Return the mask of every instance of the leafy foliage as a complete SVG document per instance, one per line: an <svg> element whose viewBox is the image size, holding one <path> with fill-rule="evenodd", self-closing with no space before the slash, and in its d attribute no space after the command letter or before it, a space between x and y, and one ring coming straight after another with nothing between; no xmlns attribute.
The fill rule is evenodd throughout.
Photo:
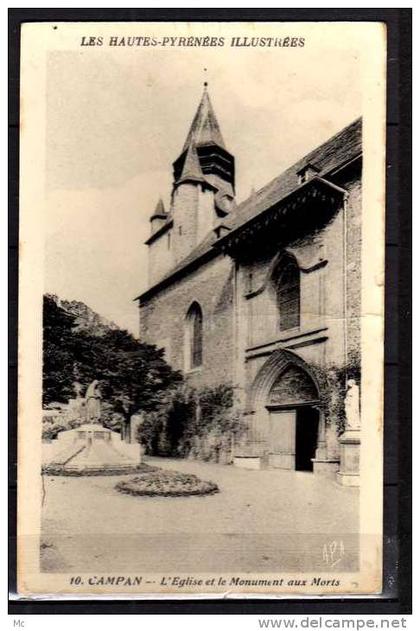
<svg viewBox="0 0 420 631"><path fill-rule="evenodd" d="M106 330L102 327L98 336L91 330L75 325L75 316L64 311L52 296L44 296L43 384L44 406L54 401L65 402L74 395L74 385L77 381L85 390L93 379L98 379L104 401L103 406L106 425L113 429L122 420L127 425L132 415L139 411L150 411L156 408L167 390L182 380L181 375L167 364L163 356L164 351L155 346L142 343L128 332L113 327Z"/></svg>
<svg viewBox="0 0 420 631"><path fill-rule="evenodd" d="M63 420L59 418L51 419L45 416L43 419L42 440L48 440L55 439L60 432L72 428L67 424Z"/></svg>
<svg viewBox="0 0 420 631"><path fill-rule="evenodd" d="M57 305L53 297L44 295L43 312L43 401L44 405L54 401L66 402L73 393L74 376L71 369L73 365L73 348L74 342L72 333L75 317L67 313Z"/></svg>
<svg viewBox="0 0 420 631"><path fill-rule="evenodd" d="M347 383L349 379L354 379L360 386L360 355L355 351L349 352L346 365L342 366L331 365L324 368L318 366L312 365L312 369L316 376L321 387L321 404L325 413L325 419L327 424L336 424L338 436L344 432L346 422L344 405L346 392Z"/></svg>
<svg viewBox="0 0 420 631"><path fill-rule="evenodd" d="M233 437L241 433L244 428L238 411L234 406L234 388L229 384L221 384L217 386L198 390L184 386L173 389L161 404L157 410L145 415L144 420L139 430L139 439L146 448L147 453L168 456L187 456L214 461L229 460Z"/></svg>

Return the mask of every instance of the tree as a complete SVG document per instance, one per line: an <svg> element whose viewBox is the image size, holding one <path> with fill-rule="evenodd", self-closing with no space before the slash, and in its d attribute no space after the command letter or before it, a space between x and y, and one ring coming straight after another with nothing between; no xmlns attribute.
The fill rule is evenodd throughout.
<svg viewBox="0 0 420 631"><path fill-rule="evenodd" d="M101 329L100 334L95 334L92 330L75 326L75 317L67 312L57 304L55 297L45 295L44 303L43 384L45 405L54 401L65 402L74 395L74 384L78 381L85 389L95 379L99 380L108 422L113 422L112 410L123 418L123 433L127 436L132 415L140 411L152 411L156 408L167 390L182 380L181 374L173 369L165 362L163 350L141 342L128 332L116 328Z"/></svg>
<svg viewBox="0 0 420 631"><path fill-rule="evenodd" d="M73 371L73 338L72 329L75 317L67 313L57 305L53 296L45 295L43 305L43 405L56 401L65 403L72 394L74 378Z"/></svg>
<svg viewBox="0 0 420 631"><path fill-rule="evenodd" d="M128 433L132 416L140 411L152 411L156 409L167 391L182 380L181 374L170 367L164 359L164 351L153 345L142 343L126 331L114 330L101 338L104 348L103 368L102 372L103 390L105 398L110 401L114 410L124 417L124 436Z"/></svg>

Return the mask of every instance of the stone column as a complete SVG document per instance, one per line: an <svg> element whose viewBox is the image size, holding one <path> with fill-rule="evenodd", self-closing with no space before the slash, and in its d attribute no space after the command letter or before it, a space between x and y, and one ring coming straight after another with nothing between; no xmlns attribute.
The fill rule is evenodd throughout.
<svg viewBox="0 0 420 631"><path fill-rule="evenodd" d="M138 440L138 431L143 421L143 417L141 413L140 414L136 414L131 417L130 430L130 448L133 454L138 460L139 463L143 462L145 450L142 444Z"/></svg>
<svg viewBox="0 0 420 631"><path fill-rule="evenodd" d="M130 421L127 422L124 418L121 422L121 441L122 441L128 444L130 443Z"/></svg>
<svg viewBox="0 0 420 631"><path fill-rule="evenodd" d="M314 409L318 410L319 416L318 431L317 448L315 454L315 458L312 459L313 465L313 470L315 474L330 477L334 477L338 471L339 461L328 457L328 453L326 437L325 414L323 408L320 406L313 406Z"/></svg>
<svg viewBox="0 0 420 631"><path fill-rule="evenodd" d="M241 438L238 444L235 445L234 454L234 465L240 468L253 469L260 469L264 467L265 463L263 456L263 442L259 434L257 427L258 422L254 411L249 411L244 413L244 420L247 424L247 431Z"/></svg>
<svg viewBox="0 0 420 631"><path fill-rule="evenodd" d="M318 411L319 415L318 432L317 447L315 455L315 460L325 460L327 453L326 435L325 420L325 415L323 409L319 407L313 406Z"/></svg>
<svg viewBox="0 0 420 631"><path fill-rule="evenodd" d="M132 415L130 425L130 438L129 442L133 444L137 443L137 437L138 429L141 425L143 420L143 418L141 414L134 414L136 415Z"/></svg>
<svg viewBox="0 0 420 631"><path fill-rule="evenodd" d="M337 475L337 480L341 485L350 486L359 486L360 482L359 462L360 458L360 414L359 387L353 379L350 379L347 384L347 390L345 398L345 407L346 423L345 430L339 439L340 445L340 469Z"/></svg>

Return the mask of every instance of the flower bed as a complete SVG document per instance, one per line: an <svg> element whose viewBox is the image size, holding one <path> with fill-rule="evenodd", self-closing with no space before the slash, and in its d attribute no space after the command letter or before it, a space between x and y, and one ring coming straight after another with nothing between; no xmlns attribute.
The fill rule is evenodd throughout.
<svg viewBox="0 0 420 631"><path fill-rule="evenodd" d="M54 476L102 476L125 475L134 473L145 474L150 474L158 470L158 468L143 463L129 467L112 467L106 468L100 467L96 468L74 469L58 464L53 464L42 466L42 474Z"/></svg>
<svg viewBox="0 0 420 631"><path fill-rule="evenodd" d="M119 482L115 487L119 492L135 496L154 496L177 497L200 495L213 494L219 492L218 486L214 483L210 481L204 481L194 475L181 473L174 471L167 471L160 470L143 476L137 476L133 478Z"/></svg>

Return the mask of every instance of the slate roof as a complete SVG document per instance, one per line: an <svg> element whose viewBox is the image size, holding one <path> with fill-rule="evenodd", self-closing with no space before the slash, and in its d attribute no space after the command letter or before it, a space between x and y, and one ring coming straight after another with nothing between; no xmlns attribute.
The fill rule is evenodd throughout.
<svg viewBox="0 0 420 631"><path fill-rule="evenodd" d="M211 103L206 84L205 85L203 94L197 111L193 120L182 151L184 151L191 145L199 146L202 145L215 144L225 149L225 146L218 122Z"/></svg>
<svg viewBox="0 0 420 631"><path fill-rule="evenodd" d="M188 147L188 149L182 171L180 178L177 181L177 185L184 181L194 180L200 182L204 181L204 178L200 164L195 145L191 143Z"/></svg>
<svg viewBox="0 0 420 631"><path fill-rule="evenodd" d="M165 210L164 205L162 198L159 198L153 214L150 219L156 218L160 218L164 219L167 218L167 214Z"/></svg>
<svg viewBox="0 0 420 631"><path fill-rule="evenodd" d="M224 219L224 224L233 230L279 201L299 186L297 175L307 164L319 169L319 176L324 177L341 165L351 160L362 152L362 119L359 118L320 146L308 154L262 188L254 193L246 200L237 206L236 210Z"/></svg>
<svg viewBox="0 0 420 631"><path fill-rule="evenodd" d="M324 178L331 174L341 166L362 154L362 119L358 118L353 122L286 170L258 191L253 191L249 197L237 206L230 214L223 218L223 225L229 227L231 232L239 228L251 219L280 201L300 186L297 175L308 164L320 170L318 175ZM181 271L199 261L206 253L210 257L218 253L212 246L218 240L214 229L188 255L151 287L137 298L141 299L154 292L162 285L167 285L169 280L174 276L178 276Z"/></svg>

